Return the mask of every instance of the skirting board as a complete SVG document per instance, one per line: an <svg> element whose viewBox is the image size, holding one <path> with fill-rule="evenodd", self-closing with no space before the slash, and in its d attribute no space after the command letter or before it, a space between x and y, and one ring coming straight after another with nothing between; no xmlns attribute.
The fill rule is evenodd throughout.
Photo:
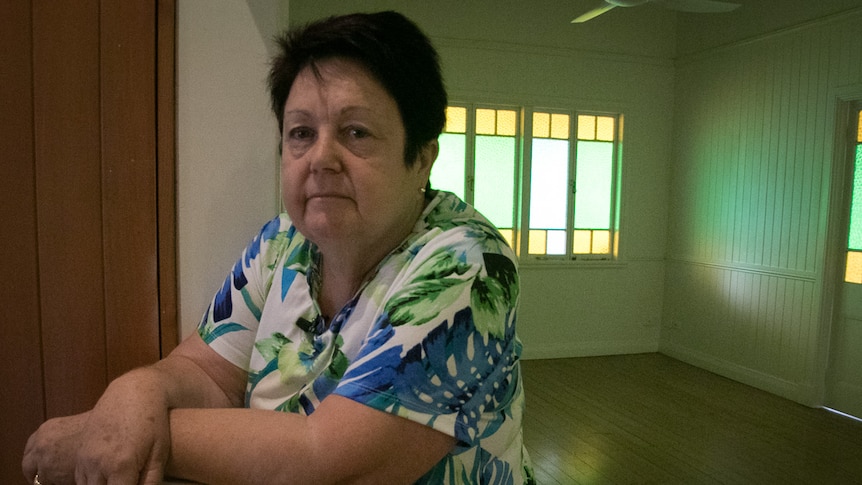
<svg viewBox="0 0 862 485"><path fill-rule="evenodd" d="M522 354L523 360L531 360L565 358L644 353L653 353L659 350L658 342L646 342L640 340L636 341L608 341L552 343L537 345L525 345Z"/></svg>
<svg viewBox="0 0 862 485"><path fill-rule="evenodd" d="M659 352L668 356L711 372L759 389L791 400L807 406L813 407L821 405L812 386L787 381L768 374L713 357L705 354L668 343L662 343Z"/></svg>

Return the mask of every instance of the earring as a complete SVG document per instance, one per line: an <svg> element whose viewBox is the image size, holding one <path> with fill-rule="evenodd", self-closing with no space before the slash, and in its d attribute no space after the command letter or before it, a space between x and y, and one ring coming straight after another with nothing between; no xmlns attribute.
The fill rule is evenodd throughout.
<svg viewBox="0 0 862 485"><path fill-rule="evenodd" d="M419 189L420 193L426 193L426 191L425 187L420 187Z"/></svg>

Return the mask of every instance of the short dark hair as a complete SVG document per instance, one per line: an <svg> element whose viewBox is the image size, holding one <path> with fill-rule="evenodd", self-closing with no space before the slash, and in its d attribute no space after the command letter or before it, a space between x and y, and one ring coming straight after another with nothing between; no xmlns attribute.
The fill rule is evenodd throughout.
<svg viewBox="0 0 862 485"><path fill-rule="evenodd" d="M316 70L316 63L329 58L345 58L358 62L368 70L396 101L406 133L404 161L409 167L414 163L420 149L429 142L438 138L444 127L447 96L442 77L438 54L427 37L416 24L398 12L388 11L375 13L360 13L326 18L286 32L276 40L280 51L275 57L268 78L272 107L278 121L279 133L283 131L284 106L294 81L301 70L309 66Z"/></svg>

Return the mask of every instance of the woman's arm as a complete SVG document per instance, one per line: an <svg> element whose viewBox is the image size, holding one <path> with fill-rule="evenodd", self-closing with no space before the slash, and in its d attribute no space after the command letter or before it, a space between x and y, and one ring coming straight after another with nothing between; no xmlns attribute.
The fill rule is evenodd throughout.
<svg viewBox="0 0 862 485"><path fill-rule="evenodd" d="M82 415L53 419L44 424L29 439L22 465L26 477L31 480L38 472L43 483L62 482L72 476L80 483L88 483L95 477L116 477L122 483L139 483L139 477L148 477L140 483L159 483L170 449L169 409L183 407L224 407L241 405L246 381L245 372L226 361L210 348L195 334L184 341L167 357L156 364L131 371L113 381L91 411ZM55 443L65 443L61 449Z"/></svg>
<svg viewBox="0 0 862 485"><path fill-rule="evenodd" d="M252 409L178 409L170 412L171 455L168 467L168 475L215 485L228 484L232 485L270 483L289 484L324 484L347 483L388 484L413 483L429 470L451 450L455 443L453 438L429 427L355 402L334 394L324 399L311 416Z"/></svg>

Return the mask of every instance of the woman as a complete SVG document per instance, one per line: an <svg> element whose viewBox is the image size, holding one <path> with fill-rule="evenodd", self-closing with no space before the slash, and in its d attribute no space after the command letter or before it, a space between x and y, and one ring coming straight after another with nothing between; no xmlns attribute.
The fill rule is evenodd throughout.
<svg viewBox="0 0 862 485"><path fill-rule="evenodd" d="M23 465L25 475L36 483L158 483L164 474L207 483L523 483L533 481L522 439L523 390L519 370L520 344L515 333L518 283L515 257L493 225L451 193L431 191L428 181L445 117L446 96L435 51L419 28L399 14L387 12L329 18L284 36L270 75L272 102L282 135L282 182L285 213L268 222L248 246L212 302L195 335L188 337L164 360L116 379L90 413L47 421L29 440Z"/></svg>

